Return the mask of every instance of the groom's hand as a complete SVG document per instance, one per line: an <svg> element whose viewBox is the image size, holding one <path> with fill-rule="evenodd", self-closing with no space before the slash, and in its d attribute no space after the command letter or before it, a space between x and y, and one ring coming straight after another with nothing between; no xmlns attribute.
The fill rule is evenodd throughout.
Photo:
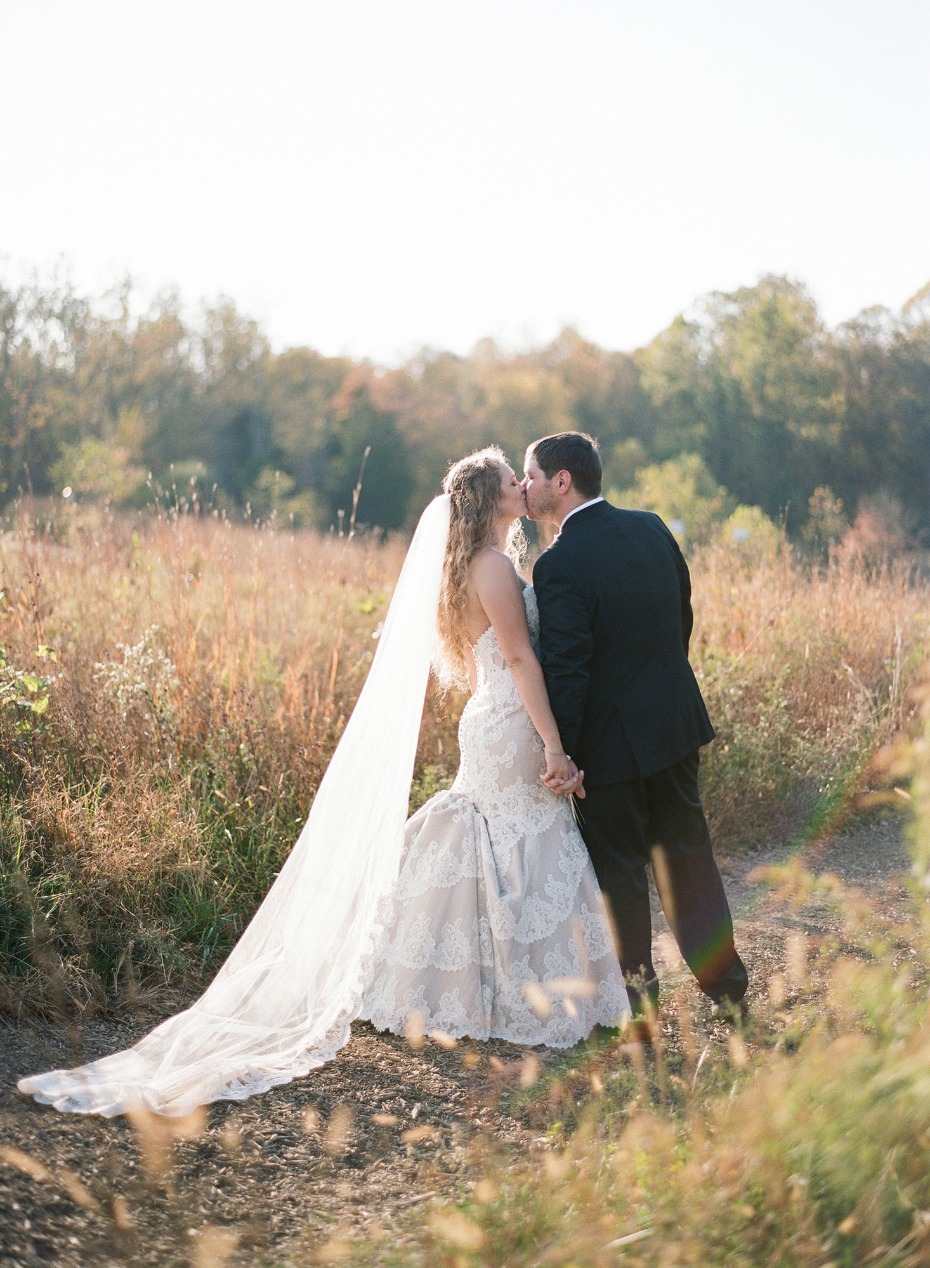
<svg viewBox="0 0 930 1268"><path fill-rule="evenodd" d="M584 799L586 795L583 782L584 778L584 772L575 767L575 774L571 786L565 790L567 795L573 795L580 799Z"/></svg>
<svg viewBox="0 0 930 1268"><path fill-rule="evenodd" d="M560 795L575 796L582 799L586 796L583 784L584 772L579 770L575 763L568 757L566 761L567 769L559 772L545 772L540 777L542 782L553 792Z"/></svg>

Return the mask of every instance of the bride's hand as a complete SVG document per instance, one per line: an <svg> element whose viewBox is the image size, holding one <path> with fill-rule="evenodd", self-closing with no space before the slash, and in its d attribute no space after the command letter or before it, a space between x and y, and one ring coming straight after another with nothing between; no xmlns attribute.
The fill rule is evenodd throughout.
<svg viewBox="0 0 930 1268"><path fill-rule="evenodd" d="M577 773L577 769L569 756L563 752L544 748L545 771L541 777L544 783L553 788L567 781Z"/></svg>
<svg viewBox="0 0 930 1268"><path fill-rule="evenodd" d="M585 795L583 784L583 774L568 755L564 753L545 750L546 771L540 776L542 782L554 793L568 796L575 795L582 799Z"/></svg>

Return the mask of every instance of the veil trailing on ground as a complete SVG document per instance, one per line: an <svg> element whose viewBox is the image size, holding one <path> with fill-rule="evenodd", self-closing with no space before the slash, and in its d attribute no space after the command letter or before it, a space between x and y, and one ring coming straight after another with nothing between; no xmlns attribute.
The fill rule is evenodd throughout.
<svg viewBox="0 0 930 1268"><path fill-rule="evenodd" d="M449 527L450 499L445 495L435 498L422 515L401 572L367 680L315 798L306 823L278 878L209 988L191 1007L165 1021L133 1047L81 1067L20 1079L19 1090L63 1111L111 1116L139 1108L174 1117L216 1100L241 1100L291 1080L328 1061L346 1041L366 984L366 968L380 932L379 909L396 881L402 853L409 790L434 639L443 561Z"/></svg>

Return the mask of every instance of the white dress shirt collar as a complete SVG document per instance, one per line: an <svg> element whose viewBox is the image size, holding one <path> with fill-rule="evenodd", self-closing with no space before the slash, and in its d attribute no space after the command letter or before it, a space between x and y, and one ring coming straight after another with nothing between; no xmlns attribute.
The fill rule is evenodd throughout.
<svg viewBox="0 0 930 1268"><path fill-rule="evenodd" d="M585 502L569 511L563 519L559 528L559 532L563 531L568 519L579 512L587 508L605 500L601 495Z"/></svg>

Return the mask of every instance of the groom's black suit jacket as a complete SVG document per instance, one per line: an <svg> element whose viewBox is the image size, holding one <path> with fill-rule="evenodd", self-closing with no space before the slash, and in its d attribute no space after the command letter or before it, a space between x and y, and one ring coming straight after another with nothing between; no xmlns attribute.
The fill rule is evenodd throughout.
<svg viewBox="0 0 930 1268"><path fill-rule="evenodd" d="M591 787L649 775L674 764L714 738L714 732L687 656L693 621L689 569L672 534L660 518L649 512L618 509L603 501L571 515L559 536L538 560L532 573L540 615L541 659L550 700L564 748L585 772L585 783Z"/></svg>

